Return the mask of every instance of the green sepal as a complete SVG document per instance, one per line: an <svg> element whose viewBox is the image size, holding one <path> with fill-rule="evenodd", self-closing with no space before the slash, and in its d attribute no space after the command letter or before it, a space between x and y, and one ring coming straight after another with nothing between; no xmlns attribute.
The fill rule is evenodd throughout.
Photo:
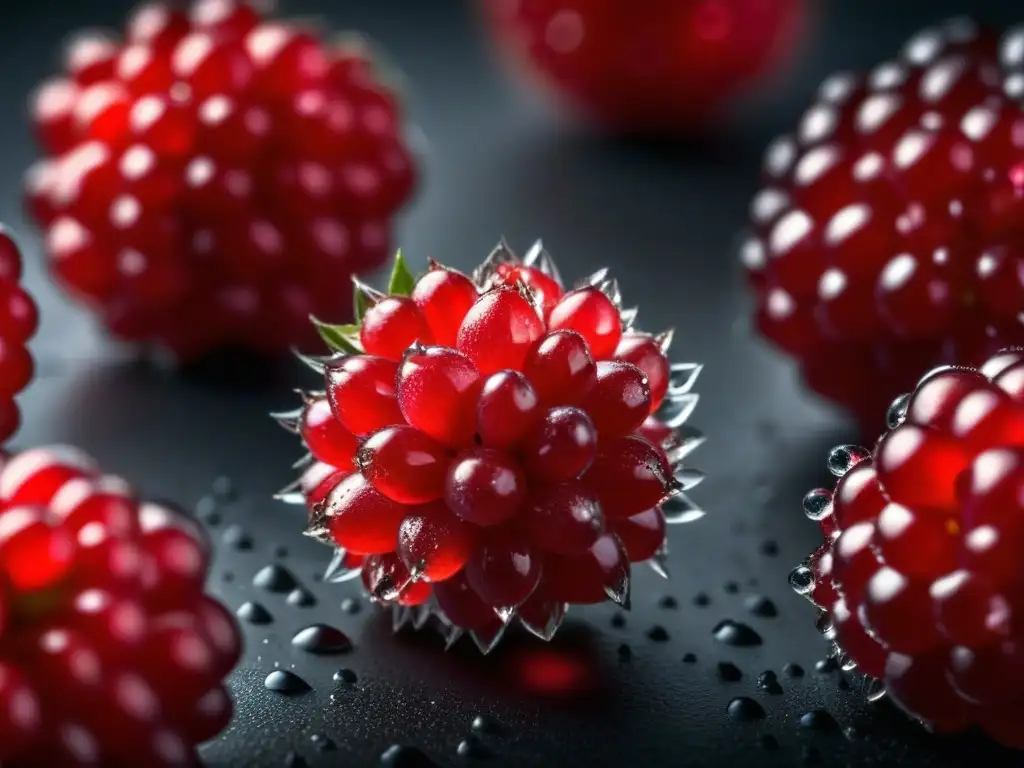
<svg viewBox="0 0 1024 768"><path fill-rule="evenodd" d="M314 317L310 318L321 337L332 351L343 352L350 354L364 354L360 339L360 330L358 324L346 324L336 325L323 322Z"/></svg>
<svg viewBox="0 0 1024 768"><path fill-rule="evenodd" d="M416 278L409 268L402 254L401 250L398 250L395 258L393 267L389 281L387 293L391 295L400 296L409 296L415 286Z"/></svg>

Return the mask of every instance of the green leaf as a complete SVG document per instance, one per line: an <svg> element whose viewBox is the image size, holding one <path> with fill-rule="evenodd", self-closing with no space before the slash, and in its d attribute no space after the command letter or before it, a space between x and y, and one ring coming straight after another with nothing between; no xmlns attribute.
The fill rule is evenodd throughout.
<svg viewBox="0 0 1024 768"><path fill-rule="evenodd" d="M337 325L325 323L313 317L311 319L320 335L332 350L352 354L364 354L360 339L359 326L354 324L347 324Z"/></svg>
<svg viewBox="0 0 1024 768"><path fill-rule="evenodd" d="M388 293L392 295L403 296L409 296L415 285L415 277L408 267L400 249L396 254L393 268L388 285Z"/></svg>

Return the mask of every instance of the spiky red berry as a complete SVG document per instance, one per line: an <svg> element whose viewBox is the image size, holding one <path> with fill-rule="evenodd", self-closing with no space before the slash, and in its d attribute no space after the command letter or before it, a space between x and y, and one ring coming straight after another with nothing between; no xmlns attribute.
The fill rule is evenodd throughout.
<svg viewBox="0 0 1024 768"><path fill-rule="evenodd" d="M6 765L67 764L112 764L139 759L149 764L194 765L197 759L195 747L226 727L232 715L232 702L222 682L241 656L241 636L232 616L203 592L211 552L202 532L179 511L138 501L124 481L100 475L95 465L64 449L37 449L5 458L0 469L0 654L0 753ZM59 688L59 701L49 694Z"/></svg>
<svg viewBox="0 0 1024 768"><path fill-rule="evenodd" d="M22 264L20 250L11 235L0 224L0 444L6 442L17 430L20 424L20 412L14 398L27 386L34 374L34 364L26 345L35 333L38 323L38 313L34 300L21 286Z"/></svg>
<svg viewBox="0 0 1024 768"><path fill-rule="evenodd" d="M1020 691L1022 656L1017 650L1023 582L1017 564L1024 551L1024 432L1019 427L1024 410L1024 394L1012 384L1024 368L1024 352L1017 350L997 354L980 368L938 368L921 380L913 392L896 400L889 411L890 428L871 452L847 446L833 450L828 466L840 478L833 492L822 488L807 495L804 508L826 531L826 545L792 576L793 585L827 613L830 636L865 674L882 680L890 696L913 716L941 730L959 730L976 723L1009 747L1022 746L1004 727L1004 715L1024 703Z"/></svg>
<svg viewBox="0 0 1024 768"><path fill-rule="evenodd" d="M64 74L41 85L32 99L32 123L45 157L28 176L25 193L29 210L45 233L51 271L68 291L93 306L113 337L163 346L186 362L227 344L272 354L316 343L307 320L310 315L342 318L349 309L348 277L377 268L386 260L390 218L412 194L417 170L403 138L396 94L380 79L366 51L319 38L300 24L266 18L247 0L195 0L182 12L172 3L145 3L127 19L123 40L92 35L75 38L68 46ZM416 317L405 311L390 319L388 333L375 329L387 307L372 313L365 341L386 358L416 330Z"/></svg>
<svg viewBox="0 0 1024 768"><path fill-rule="evenodd" d="M776 140L765 153L764 186L751 203L751 233L741 252L759 303L756 322L761 333L800 363L807 387L847 408L867 426L895 395L912 387L920 371L942 364L978 365L1000 347L1024 343L1021 266L1024 202L1024 113L1019 106L1022 31L1015 29L1001 37L961 18L914 35L897 58L863 76L839 75L827 80L793 134Z"/></svg>
<svg viewBox="0 0 1024 768"><path fill-rule="evenodd" d="M805 4L799 0L781 0L770 3L742 0L724 3L713 0L692 0L632 8L612 3L583 3L572 0L537 0L516 3L482 0L485 18L501 52L513 66L541 82L566 101L566 107L619 131L646 133L686 132L714 117L761 76L782 66L804 21Z"/></svg>
<svg viewBox="0 0 1024 768"><path fill-rule="evenodd" d="M659 505L681 486L672 474L701 438L677 434L676 428L688 416L695 366L680 366L670 393L670 367L664 355L671 334L654 337L628 330L636 312L620 313L618 287L601 274L595 286L564 294L549 255L538 245L521 261L502 243L470 278L432 262L429 271L417 281L402 258L396 259L387 295L358 283L358 299L364 306L362 327L320 325L321 334L337 353L322 362L327 394L306 396L306 408L277 418L304 437L316 461L281 498L301 497L308 507L308 534L338 548L330 573L359 571L372 600L424 618L431 609L449 625L449 641L468 630L484 653L491 649L518 610L524 627L548 640L560 624L567 603L628 602L630 563L651 560L662 574L667 522L683 522L686 515L666 515ZM676 410L654 417L649 377Z"/></svg>

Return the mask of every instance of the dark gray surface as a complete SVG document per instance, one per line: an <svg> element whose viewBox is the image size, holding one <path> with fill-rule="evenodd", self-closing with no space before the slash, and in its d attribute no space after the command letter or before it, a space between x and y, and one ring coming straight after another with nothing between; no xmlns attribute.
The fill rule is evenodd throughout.
<svg viewBox="0 0 1024 768"><path fill-rule="evenodd" d="M362 28L384 43L412 80L411 109L430 141L426 151L427 186L403 221L399 241L416 267L430 256L466 268L483 256L501 233L518 247L542 236L567 276L578 276L605 264L614 269L646 328L678 327L676 357L706 362L695 422L711 436L694 460L710 477L694 494L711 512L703 521L672 531L672 582L662 582L644 568L638 570L633 611L624 628L612 628L608 606L575 612L553 647L592 671L599 690L582 698L559 700L524 691L518 665L537 646L508 639L504 652L482 661L470 646L445 654L435 636L391 636L389 620L365 608L358 616L341 613L338 603L358 590L313 583L329 552L300 537L301 515L268 498L289 480L299 446L265 416L291 403L290 388L311 381L291 366L258 370L232 362L179 378L130 363L31 268L29 282L43 307L43 329L35 344L41 376L23 399L27 422L16 445L74 442L151 493L193 505L220 474L232 478L240 496L222 509L224 524L239 523L256 542L250 552L221 547L210 587L233 608L255 598L276 618L269 627L246 627L248 653L233 682L239 711L232 728L205 749L210 766L281 766L292 749L313 765L372 765L391 743L417 744L442 765L467 763L455 753L476 714L487 713L503 725L488 764L524 766L632 765L799 765L805 758L829 765L948 766L1014 760L977 739L930 739L887 706L863 706L856 690L840 690L838 673L814 674L825 647L812 626L812 610L786 586L786 573L818 542L815 529L798 511L802 492L823 481L826 448L854 436L840 420L796 391L789 367L746 336L744 295L730 249L757 179L760 149L775 132L792 125L819 80L832 69L865 66L891 53L914 29L971 5L998 23L1013 18L1012 2L839 1L828 4L786 91L705 143L647 147L607 141L574 132L518 98L489 59L463 3L402 0L291 0L287 7L297 15L324 14L339 27ZM0 34L0 175L0 219L20 229L29 260L36 261L39 243L20 213L18 179L33 153L21 115L30 85L52 67L62 35L83 25L116 24L130 3L39 0L6 7ZM285 563L320 599L316 607L298 608L252 587L250 579L286 545ZM351 635L356 650L338 658L314 659L289 646L295 630L317 621L332 623ZM759 648L730 648L713 640L711 628L726 617L749 622L765 639ZM291 700L263 689L262 680L277 665L304 675L315 691ZM797 724L801 713L824 707L857 734L807 732ZM733 721L725 714L728 700L743 694L761 701L768 715L759 725ZM778 604L778 618L752 618L743 609L746 594L767 594ZM779 672L783 695L759 692L755 680L767 668ZM740 682L722 683L716 677L717 662L732 662L744 672ZM803 664L809 674L795 681L780 673L790 660ZM340 665L358 673L354 687L331 681ZM765 537L779 541L781 553L771 558L758 552ZM668 642L652 642L645 635L655 623L667 629ZM782 747L774 753L758 745L762 734L772 734ZM321 752L312 735L333 739L337 750ZM675 610L655 605L668 592L679 599ZM633 659L622 663L617 648L629 642ZM707 608L691 603L700 591L711 596ZM729 580L739 584L739 595L724 591Z"/></svg>

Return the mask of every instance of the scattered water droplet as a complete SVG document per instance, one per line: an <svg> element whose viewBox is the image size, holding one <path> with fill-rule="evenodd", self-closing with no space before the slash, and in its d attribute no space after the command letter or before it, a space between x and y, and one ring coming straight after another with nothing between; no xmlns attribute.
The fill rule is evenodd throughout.
<svg viewBox="0 0 1024 768"><path fill-rule="evenodd" d="M809 567L802 565L792 570L788 577L788 581L793 590L801 595L807 595L814 589L815 581L813 572Z"/></svg>
<svg viewBox="0 0 1024 768"><path fill-rule="evenodd" d="M815 665L815 671L820 674L830 674L838 669L838 664L834 658L829 657L818 661Z"/></svg>
<svg viewBox="0 0 1024 768"><path fill-rule="evenodd" d="M783 690L777 679L777 676L774 671L766 670L759 675L757 681L758 688L772 695L778 695L783 693Z"/></svg>
<svg viewBox="0 0 1024 768"><path fill-rule="evenodd" d="M696 655L692 652L688 652L683 655L682 659L683 663L692 664L696 663L697 659Z"/></svg>
<svg viewBox="0 0 1024 768"><path fill-rule="evenodd" d="M311 690L310 685L304 680L293 672L278 669L270 673L265 680L264 685L268 690L288 695L304 693Z"/></svg>
<svg viewBox="0 0 1024 768"><path fill-rule="evenodd" d="M905 420L907 415L910 398L910 394L906 393L895 398L888 408L886 416L886 423L889 429L894 429L902 424Z"/></svg>
<svg viewBox="0 0 1024 768"><path fill-rule="evenodd" d="M392 745L381 755L380 763L389 768L437 768L436 764L422 751L414 747L399 745Z"/></svg>
<svg viewBox="0 0 1024 768"><path fill-rule="evenodd" d="M730 701L727 707L727 713L735 719L745 722L750 722L762 719L766 716L765 710L759 703L747 697L738 697Z"/></svg>
<svg viewBox="0 0 1024 768"><path fill-rule="evenodd" d="M310 737L310 741L322 752L333 751L337 749L337 745L333 740L322 734L315 734Z"/></svg>
<svg viewBox="0 0 1024 768"><path fill-rule="evenodd" d="M249 601L239 607L236 614L240 620L256 625L264 625L272 623L273 617L265 607L258 603Z"/></svg>
<svg viewBox="0 0 1024 768"><path fill-rule="evenodd" d="M292 639L292 645L309 653L321 655L344 653L352 649L351 641L344 633L333 627L323 624L314 624L299 631Z"/></svg>
<svg viewBox="0 0 1024 768"><path fill-rule="evenodd" d="M610 621L612 627L615 628L620 629L625 627L627 623L626 617L623 613L619 612L613 615Z"/></svg>
<svg viewBox="0 0 1024 768"><path fill-rule="evenodd" d="M819 488L809 491L803 498L802 505L805 516L812 521L819 521L831 514L833 493L829 489Z"/></svg>
<svg viewBox="0 0 1024 768"><path fill-rule="evenodd" d="M795 678L803 677L805 673L803 667L795 663L791 662L785 664L782 669L783 672L790 677Z"/></svg>
<svg viewBox="0 0 1024 768"><path fill-rule="evenodd" d="M646 634L649 639L655 642L667 642L670 638L670 637L666 629L662 626L658 625L654 625L648 630Z"/></svg>
<svg viewBox="0 0 1024 768"><path fill-rule="evenodd" d="M361 605L360 601L350 598L346 598L341 601L340 607L343 612L350 615L354 615L359 613L361 609Z"/></svg>
<svg viewBox="0 0 1024 768"><path fill-rule="evenodd" d="M719 662L717 665L717 677L723 682L737 682L742 679L743 673L736 665L730 662Z"/></svg>
<svg viewBox="0 0 1024 768"><path fill-rule="evenodd" d="M755 616L763 618L772 618L777 617L778 613L777 607L772 600L765 596L757 595L752 595L745 600L745 606L749 613Z"/></svg>
<svg viewBox="0 0 1024 768"><path fill-rule="evenodd" d="M358 678L355 672L347 668L341 668L335 672L332 679L337 682L342 682L350 684L355 684Z"/></svg>
<svg viewBox="0 0 1024 768"><path fill-rule="evenodd" d="M759 547L760 553L766 556L773 557L778 555L780 549L778 543L772 539L767 539L762 541Z"/></svg>
<svg viewBox="0 0 1024 768"><path fill-rule="evenodd" d="M252 537L248 535L240 525L236 524L232 524L225 529L222 535L222 542L225 546L233 548L240 551L247 551L253 549L253 542Z"/></svg>
<svg viewBox="0 0 1024 768"><path fill-rule="evenodd" d="M843 731L844 737L848 740L852 741L857 740L860 736L860 732L853 726L847 726Z"/></svg>
<svg viewBox="0 0 1024 768"><path fill-rule="evenodd" d="M630 646L626 644L622 644L617 648L617 653L618 657L621 662L626 662L632 660L632 650Z"/></svg>
<svg viewBox="0 0 1024 768"><path fill-rule="evenodd" d="M196 517L209 526L214 527L220 524L222 519L217 507L217 502L212 496L202 496L196 504L194 511Z"/></svg>
<svg viewBox="0 0 1024 768"><path fill-rule="evenodd" d="M316 597L309 591L301 587L297 587L288 594L286 601L289 605L296 607L311 607L317 604Z"/></svg>
<svg viewBox="0 0 1024 768"><path fill-rule="evenodd" d="M659 607L665 609L674 609L678 607L678 601L673 595L664 595L659 599L658 604Z"/></svg>
<svg viewBox="0 0 1024 768"><path fill-rule="evenodd" d="M733 581L727 581L723 587L724 591L728 594L736 594L740 591L740 586L737 582Z"/></svg>
<svg viewBox="0 0 1024 768"><path fill-rule="evenodd" d="M457 754L461 757L468 759L481 759L490 757L492 754L491 750L478 738L474 736L469 737L460 742L457 748Z"/></svg>
<svg viewBox="0 0 1024 768"><path fill-rule="evenodd" d="M702 592L694 596L693 601L694 604L699 607L705 607L710 605L711 601L710 596Z"/></svg>
<svg viewBox="0 0 1024 768"><path fill-rule="evenodd" d="M222 573L222 581L226 583L230 583L234 581L235 577L234 573L230 571L226 571Z"/></svg>
<svg viewBox="0 0 1024 768"><path fill-rule="evenodd" d="M839 727L832 715L824 710L816 709L806 713L799 718L799 723L800 727L812 730L825 732L832 731L838 731Z"/></svg>
<svg viewBox="0 0 1024 768"><path fill-rule="evenodd" d="M767 751L777 751L779 748L779 742L772 734L763 734L759 740L760 746Z"/></svg>
<svg viewBox="0 0 1024 768"><path fill-rule="evenodd" d="M269 564L256 573L253 579L253 586L270 592L279 593L289 592L297 587L297 582L293 574L281 565L275 564Z"/></svg>
<svg viewBox="0 0 1024 768"><path fill-rule="evenodd" d="M728 619L718 623L713 629L713 635L715 639L727 645L742 647L758 646L762 644L762 638L755 630L744 624Z"/></svg>
<svg viewBox="0 0 1024 768"><path fill-rule="evenodd" d="M216 478L211 485L211 489L214 497L221 502L229 502L234 500L237 496L237 492L233 482L229 477L223 475Z"/></svg>
<svg viewBox="0 0 1024 768"><path fill-rule="evenodd" d="M480 714L473 718L471 725L472 730L484 734L494 734L500 732L500 727L496 720L487 715Z"/></svg>
<svg viewBox="0 0 1024 768"><path fill-rule="evenodd" d="M827 464L829 471L837 477L842 477L859 462L870 457L870 452L865 448L854 445L841 445L832 449L829 454Z"/></svg>

